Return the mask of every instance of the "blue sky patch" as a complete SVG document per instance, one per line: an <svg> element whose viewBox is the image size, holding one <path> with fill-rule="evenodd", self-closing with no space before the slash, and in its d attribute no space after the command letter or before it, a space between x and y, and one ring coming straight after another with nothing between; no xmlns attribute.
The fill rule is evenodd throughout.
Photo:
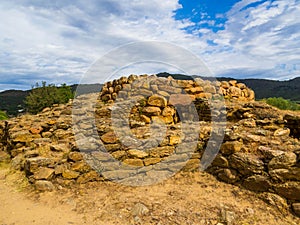
<svg viewBox="0 0 300 225"><path fill-rule="evenodd" d="M232 7L236 3L240 0L226 0L222 1L218 0L205 0L197 1L183 0L178 1L183 7L175 12L175 19L180 20L187 19L196 24L192 27L187 28L187 32L192 33L192 31L202 28L206 28L210 29L214 32L224 29L224 24L227 20L225 15Z"/></svg>

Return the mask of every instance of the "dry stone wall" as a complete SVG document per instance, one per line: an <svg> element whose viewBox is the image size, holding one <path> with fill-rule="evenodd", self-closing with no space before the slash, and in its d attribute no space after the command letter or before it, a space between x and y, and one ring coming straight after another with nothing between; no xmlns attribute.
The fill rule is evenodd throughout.
<svg viewBox="0 0 300 225"><path fill-rule="evenodd" d="M190 81L182 81L184 88L169 84L173 82L177 84L181 82L170 79L157 79L153 76L148 77L147 82L138 82L139 86L134 90L132 80L141 78L133 76L106 84L100 95L94 94L80 96L81 110L75 110L73 101L65 105L56 105L51 108L47 108L37 115L25 115L5 121L0 121L0 162L11 160L11 164L14 169L24 171L29 181L39 190L50 190L90 182L104 180L108 177L126 181L138 175L155 179L177 172L179 167L182 171L198 171L205 150L212 131L211 122L210 101L220 101L219 96L224 94L223 90L231 94L230 87L236 87L242 90L250 90L242 85L234 82L220 83L228 88L219 87L219 89L211 83L210 92L201 92L194 95L189 90L198 87ZM252 101L254 96L249 95L247 100L242 94L237 100L241 98L245 101L235 101L228 97L225 103L226 111L219 111L220 115L225 114L227 121L224 139L219 152L207 171L225 182L241 186L258 193L265 201L277 206L284 214L289 207L296 214L300 216L300 146L296 124L300 119L297 115L286 115L274 108L263 103ZM140 140L139 144L128 135L121 139L112 123L123 124L122 113L118 114L117 120L113 121L113 110L118 106L122 112L125 105L129 105L128 128L133 136ZM189 144L194 140L182 131L183 118L192 122L189 127L191 131L199 129L196 148L190 153ZM160 134L161 125L166 128L162 139L154 139L152 143L146 141L153 136L153 130ZM189 107L191 102L195 105L199 118L179 116L185 114L190 115L191 111ZM121 164L140 168L130 171L123 171L118 169ZM93 137L93 126L89 123L92 117L96 123L97 137ZM187 101L185 97L171 97L180 94L184 95L183 90L194 97ZM76 121L72 120L72 114L84 115L84 120ZM97 99L94 110L90 110L91 99ZM178 146L184 144L186 151L177 151ZM163 92L159 87L169 81ZM109 98L106 90L113 86ZM171 158L168 163L159 163ZM115 92L118 86L122 87L119 91ZM74 133L80 137L75 140ZM99 155L99 151L107 153ZM119 98L113 97L114 92ZM82 143L79 149L78 142ZM197 96L202 93L206 95Z"/></svg>
<svg viewBox="0 0 300 225"><path fill-rule="evenodd" d="M150 76L146 75L136 76L138 75L131 75L128 77L122 77L106 83L104 85L101 92L101 100L106 101L113 101L119 98L126 98L129 96L139 94L150 96L156 94L166 97L177 99L179 94L188 94L192 100L199 99L207 99L218 98L223 95L225 99L232 99L240 101L249 101L254 100L255 96L254 91L249 88L243 83L239 83L235 80L221 82L217 81L204 80L200 78L195 78L195 80L176 80L171 77L166 78L158 77L155 75Z"/></svg>
<svg viewBox="0 0 300 225"><path fill-rule="evenodd" d="M219 100L246 102L253 101L255 97L254 91L250 89L243 83L238 83L234 80L220 82L216 80L215 81L205 80L198 78L194 80L176 80L171 77L165 78L160 77L144 75L139 76L131 74L128 78L124 77L105 83L100 94L100 100L108 103L129 101L127 100L139 101L139 105L132 109L142 114L141 122L149 123L153 120L161 119L168 124L180 122L183 116L185 120L189 115L191 120L199 120L210 121L212 116L220 116L219 113L223 114L227 112L218 112L218 106L224 102ZM213 106L217 110L210 111ZM182 115L177 115L179 110ZM214 105L211 106L212 100Z"/></svg>

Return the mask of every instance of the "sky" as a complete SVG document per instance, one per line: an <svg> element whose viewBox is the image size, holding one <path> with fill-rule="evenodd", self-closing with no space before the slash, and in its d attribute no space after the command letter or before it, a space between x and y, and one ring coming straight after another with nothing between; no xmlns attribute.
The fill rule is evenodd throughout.
<svg viewBox="0 0 300 225"><path fill-rule="evenodd" d="M150 41L164 42L175 45L188 51L200 58L214 76L223 76L237 78L261 78L279 80L285 80L300 76L300 0L173 0L41 0L0 0L0 91L10 89L29 89L37 82L46 81L47 83L60 84L65 83L69 84L80 83L89 70L104 56L121 47L135 42ZM160 63L133 63L133 64L119 71L122 75L151 73L166 72L177 72L176 68L163 67ZM184 63L189 60L183 57L180 63ZM156 51L149 51L150 58ZM173 52L164 52L164 54L177 54ZM128 60L132 57L127 53Z"/></svg>

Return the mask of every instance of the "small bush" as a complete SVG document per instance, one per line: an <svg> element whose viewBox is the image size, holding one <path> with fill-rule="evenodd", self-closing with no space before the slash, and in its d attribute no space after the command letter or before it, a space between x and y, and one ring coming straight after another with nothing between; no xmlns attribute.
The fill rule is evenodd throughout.
<svg viewBox="0 0 300 225"><path fill-rule="evenodd" d="M59 87L57 87L51 84L46 86L46 82L42 82L42 83L41 87L38 82L36 85L32 87L32 89L30 93L26 98L25 100L26 110L31 113L35 114L39 112L43 109L47 107L51 107L54 104L61 104L66 103L75 96L72 92L71 88L65 84Z"/></svg>
<svg viewBox="0 0 300 225"><path fill-rule="evenodd" d="M4 112L0 110L0 120L4 120L9 118L8 117L5 112Z"/></svg>
<svg viewBox="0 0 300 225"><path fill-rule="evenodd" d="M271 98L265 99L266 103L268 104L276 107L283 110L291 110L295 111L296 110L300 110L300 106L297 103L290 100L285 99L281 97L275 98L277 97L275 97Z"/></svg>

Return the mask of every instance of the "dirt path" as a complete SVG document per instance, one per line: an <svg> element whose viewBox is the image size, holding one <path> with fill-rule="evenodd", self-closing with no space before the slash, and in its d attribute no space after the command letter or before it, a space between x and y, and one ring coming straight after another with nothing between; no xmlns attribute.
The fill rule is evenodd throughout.
<svg viewBox="0 0 300 225"><path fill-rule="evenodd" d="M9 180L5 179L7 171L4 170L0 170L0 225L30 225L34 224L39 225L55 225L80 224L84 224L82 217L64 205L60 205L59 207L54 207L52 203L48 205L43 202L31 199L29 195L17 189L18 183L16 186L12 186L12 183L17 176L15 177L12 175ZM15 180L16 183L21 180Z"/></svg>
<svg viewBox="0 0 300 225"><path fill-rule="evenodd" d="M196 225L215 225L225 220L232 220L232 224L239 224L243 225L252 224L284 225L289 224L295 225L300 224L300 220L289 213L285 214L280 213L276 208L267 204L258 198L255 194L231 185L218 182L214 177L205 173L179 174L159 184L143 187L133 187L121 186L111 182L100 182L52 192L37 193L29 190L22 190L22 178L16 174L5 175L6 171L0 170L0 225L29 225L33 224L42 225L66 225L70 224L77 225L85 224L100 225L120 224L125 225L149 224L163 225L174 224L183 225L187 224Z"/></svg>

